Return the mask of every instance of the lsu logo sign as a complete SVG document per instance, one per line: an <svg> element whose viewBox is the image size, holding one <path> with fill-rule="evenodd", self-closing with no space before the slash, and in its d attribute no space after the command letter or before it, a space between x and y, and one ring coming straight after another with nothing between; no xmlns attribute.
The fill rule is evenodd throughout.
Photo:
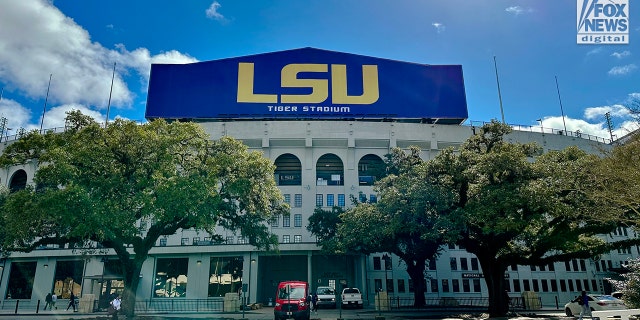
<svg viewBox="0 0 640 320"><path fill-rule="evenodd" d="M577 0L577 44L629 44L629 0Z"/></svg>
<svg viewBox="0 0 640 320"><path fill-rule="evenodd" d="M280 74L280 87L284 93L289 88L305 89L309 94L281 94L270 92L255 92L255 63L238 63L237 103L297 104L359 105L370 105L379 100L378 65L362 65L362 94L349 95L347 91L347 66L342 64L320 64L302 63L288 64L282 67ZM315 74L315 77L304 77L300 74ZM265 75L272 79L278 75ZM331 84L331 92L329 92L329 84Z"/></svg>

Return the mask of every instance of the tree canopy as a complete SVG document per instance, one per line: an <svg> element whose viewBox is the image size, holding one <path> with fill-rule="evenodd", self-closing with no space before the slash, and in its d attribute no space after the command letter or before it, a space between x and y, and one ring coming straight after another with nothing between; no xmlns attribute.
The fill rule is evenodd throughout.
<svg viewBox="0 0 640 320"><path fill-rule="evenodd" d="M273 179L274 165L259 153L250 151L240 142L227 136L212 142L197 124L156 120L143 124L137 124L131 121L117 120L104 128L88 117L73 111L67 118L67 131L58 134L33 132L7 147L0 159L0 163L6 166L35 161L39 164L34 179L35 185L9 194L2 201L3 236L3 249L9 251L29 251L42 245L54 244L84 249L102 247L114 250L122 266L125 288L124 309L132 316L140 270L150 251L160 236L175 234L178 230L192 228L209 232L213 239L220 238L215 229L221 227L240 233L252 244L258 247L268 249L277 245L277 238L268 231L266 222L275 215L287 212L288 207L281 202L281 195ZM143 222L148 226L145 231L140 228Z"/></svg>

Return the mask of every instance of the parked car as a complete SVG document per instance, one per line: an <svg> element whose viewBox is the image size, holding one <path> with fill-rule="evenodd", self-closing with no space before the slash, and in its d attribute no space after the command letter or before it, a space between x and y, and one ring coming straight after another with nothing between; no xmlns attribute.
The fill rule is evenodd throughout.
<svg viewBox="0 0 640 320"><path fill-rule="evenodd" d="M310 298L309 283L302 281L284 281L279 283L275 295L274 319L277 320L285 319L306 320L310 320L311 303Z"/></svg>
<svg viewBox="0 0 640 320"><path fill-rule="evenodd" d="M627 309L623 301L614 297L610 295L592 294L588 294L589 304L591 311L614 310ZM579 315L583 307L577 302L581 299L579 296L564 305L566 315L570 317L575 315Z"/></svg>
<svg viewBox="0 0 640 320"><path fill-rule="evenodd" d="M344 307L347 306L351 306L359 308L363 308L363 301L362 296L358 288L344 288L341 295L342 306Z"/></svg>
<svg viewBox="0 0 640 320"><path fill-rule="evenodd" d="M323 307L336 308L336 293L334 289L330 287L326 286L321 286L317 287L316 292L318 299L317 301L318 307Z"/></svg>

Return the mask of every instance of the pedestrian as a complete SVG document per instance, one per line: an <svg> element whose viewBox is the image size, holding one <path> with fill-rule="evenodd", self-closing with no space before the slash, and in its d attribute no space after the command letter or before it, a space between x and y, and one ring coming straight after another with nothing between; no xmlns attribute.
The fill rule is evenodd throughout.
<svg viewBox="0 0 640 320"><path fill-rule="evenodd" d="M69 303L66 310L68 311L70 307L71 308L72 307L74 312L77 312L75 300L76 300L76 296L72 293L74 292L70 292Z"/></svg>
<svg viewBox="0 0 640 320"><path fill-rule="evenodd" d="M318 305L318 297L317 293L314 293L312 297L312 309L317 315Z"/></svg>
<svg viewBox="0 0 640 320"><path fill-rule="evenodd" d="M44 310L47 310L47 308L51 308L52 298L52 297L51 293L48 293L45 298L45 302Z"/></svg>
<svg viewBox="0 0 640 320"><path fill-rule="evenodd" d="M118 314L121 308L121 299L119 295L116 295L114 299L110 302L110 305L112 309L113 310L109 312L112 314L112 319L118 320Z"/></svg>
<svg viewBox="0 0 640 320"><path fill-rule="evenodd" d="M56 301L57 303L57 295L53 291L51 298L51 305L50 309L51 311L54 307L57 311Z"/></svg>
<svg viewBox="0 0 640 320"><path fill-rule="evenodd" d="M578 299L578 303L581 307L581 311L580 313L579 320L582 320L584 315L585 316L588 314L592 319L591 311L589 305L589 298L586 293L586 291L582 290L581 295Z"/></svg>

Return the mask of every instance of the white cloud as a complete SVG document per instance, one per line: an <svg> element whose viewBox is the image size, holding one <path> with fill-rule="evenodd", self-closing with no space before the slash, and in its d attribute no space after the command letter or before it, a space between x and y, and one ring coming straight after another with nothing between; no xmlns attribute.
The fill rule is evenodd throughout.
<svg viewBox="0 0 640 320"><path fill-rule="evenodd" d="M615 52L610 55L614 57L615 57L619 59L626 57L631 55L631 52L627 50L620 52Z"/></svg>
<svg viewBox="0 0 640 320"><path fill-rule="evenodd" d="M618 66L614 67L607 72L609 73L607 74L616 76L619 75L625 75L635 70L638 67L634 64L630 64L628 65L622 66Z"/></svg>
<svg viewBox="0 0 640 320"><path fill-rule="evenodd" d="M588 51L586 55L589 56L595 55L600 53L604 50L603 49L602 47L597 47L593 49L589 51Z"/></svg>
<svg viewBox="0 0 640 320"><path fill-rule="evenodd" d="M610 113L611 116L620 117L624 117L629 116L629 112L627 108L620 104L617 104L610 106L590 107L585 109L584 113L585 119L602 119L606 113Z"/></svg>
<svg viewBox="0 0 640 320"><path fill-rule="evenodd" d="M27 108L21 105L17 102L10 99L3 98L0 102L0 117L3 117L7 119L6 128L11 128L12 130L7 134L11 135L14 134L21 128L25 128L26 130L30 130L35 129L35 125L30 125L29 122L31 118L31 111Z"/></svg>
<svg viewBox="0 0 640 320"><path fill-rule="evenodd" d="M510 6L505 9L505 11L509 13L517 16L524 13L529 13L533 12L533 9L531 8L524 8L520 6Z"/></svg>
<svg viewBox="0 0 640 320"><path fill-rule="evenodd" d="M67 104L53 107L45 112L43 124L43 128L51 129L56 128L63 128L65 124L66 112L73 110L79 110L85 115L92 117L96 122L100 123L104 123L106 116L97 111L91 109L83 105L79 104Z"/></svg>
<svg viewBox="0 0 640 320"><path fill-rule="evenodd" d="M437 22L433 22L435 23L432 23L432 27L433 25L436 29L437 33L440 33L444 31L446 27L441 23Z"/></svg>
<svg viewBox="0 0 640 320"><path fill-rule="evenodd" d="M206 15L208 18L220 21L224 21L226 20L224 16L220 13L219 14L218 10L221 6L221 4L216 1L215 1L205 10Z"/></svg>

